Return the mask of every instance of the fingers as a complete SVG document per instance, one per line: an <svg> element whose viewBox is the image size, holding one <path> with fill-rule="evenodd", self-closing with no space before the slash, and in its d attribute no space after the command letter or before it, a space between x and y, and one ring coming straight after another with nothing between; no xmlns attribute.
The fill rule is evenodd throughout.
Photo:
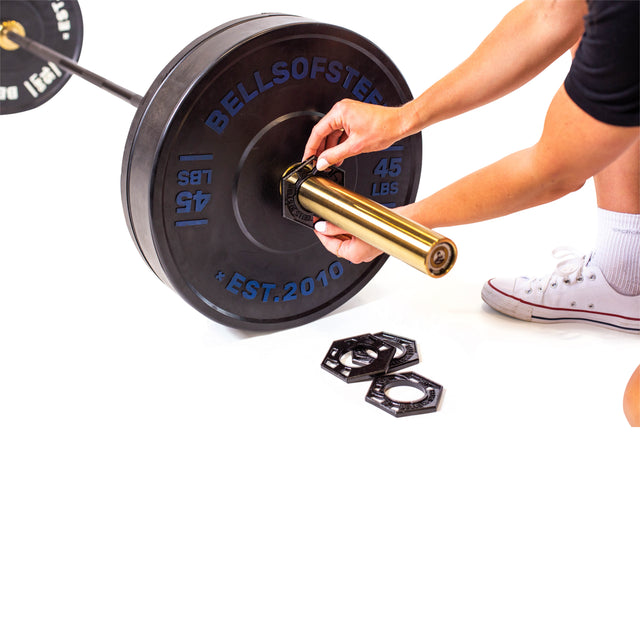
<svg viewBox="0 0 640 640"><path fill-rule="evenodd" d="M323 170L330 166L339 166L346 158L354 155L358 152L353 146L358 137L352 130L350 112L353 108L349 99L345 99L335 104L331 109L313 128L304 151L303 160L315 155L320 161L317 168Z"/></svg>
<svg viewBox="0 0 640 640"><path fill-rule="evenodd" d="M318 157L317 168L323 170L330 166L338 166L347 158L360 154L384 149L401 137L402 132L406 130L399 108L368 104L350 99L343 99L334 105L330 110L313 128L304 151L304 159L314 156Z"/></svg>
<svg viewBox="0 0 640 640"><path fill-rule="evenodd" d="M344 231L335 225L331 223L324 220L320 220L314 224L314 230L323 235L328 236L334 236L345 235Z"/></svg>
<svg viewBox="0 0 640 640"><path fill-rule="evenodd" d="M345 241L341 236L330 236L319 233L316 233L316 235L325 248L330 252L339 257L346 257L340 254L340 249Z"/></svg>
<svg viewBox="0 0 640 640"><path fill-rule="evenodd" d="M334 224L324 221L318 221L314 227L316 235L325 248L338 257L346 260L354 264L371 261L383 252L357 238L348 234Z"/></svg>
<svg viewBox="0 0 640 640"><path fill-rule="evenodd" d="M317 158L316 166L318 170L322 171L326 170L329 166L340 166L345 156L340 145L344 137L344 132L341 128L340 130L331 132L322 143L320 149L314 154Z"/></svg>
<svg viewBox="0 0 640 640"><path fill-rule="evenodd" d="M323 171L332 166L340 166L344 160L356 154L353 150L353 145L348 140L342 143L332 146L327 145L327 149L319 155L316 165L319 171Z"/></svg>
<svg viewBox="0 0 640 640"><path fill-rule="evenodd" d="M341 112L335 104L332 108L313 128L305 148L303 159L306 159L312 156L318 156L327 148L327 144L329 137L337 133L339 138L344 128L342 123Z"/></svg>

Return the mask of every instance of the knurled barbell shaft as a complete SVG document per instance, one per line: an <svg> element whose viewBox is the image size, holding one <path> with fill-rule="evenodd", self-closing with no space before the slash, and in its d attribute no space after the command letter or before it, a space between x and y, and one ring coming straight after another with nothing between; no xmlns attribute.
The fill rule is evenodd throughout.
<svg viewBox="0 0 640 640"><path fill-rule="evenodd" d="M64 70L81 78L137 107L139 106L143 98L139 95L122 87L99 75L79 65L75 61L44 45L28 37L6 28L3 24L3 36L10 40L21 48L41 59L48 62L52 62Z"/></svg>

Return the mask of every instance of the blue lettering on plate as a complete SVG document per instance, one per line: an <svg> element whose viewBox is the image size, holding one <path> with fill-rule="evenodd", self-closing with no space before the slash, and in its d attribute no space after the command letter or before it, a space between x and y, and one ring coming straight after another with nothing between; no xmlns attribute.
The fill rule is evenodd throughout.
<svg viewBox="0 0 640 640"><path fill-rule="evenodd" d="M316 274L303 277L298 281L291 281L280 285L262 282L257 279L250 278L240 273L236 272L232 275L224 289L233 295L241 295L244 299L264 303L284 303L304 297L308 297L330 285L332 281L338 281L344 273L344 267L340 261L334 261L325 269ZM221 280L224 276L224 271L218 270L216 279Z"/></svg>
<svg viewBox="0 0 640 640"><path fill-rule="evenodd" d="M373 104L384 104L383 97L374 85L372 80L364 75L357 69L338 60L333 60L320 56L298 56L290 60L278 60L272 63L268 72L253 71L247 78L241 79L225 92L219 102L211 111L205 121L206 126L221 136L231 121L247 104L256 99L262 94L290 82L300 81L305 79L339 85L353 96L357 100Z"/></svg>

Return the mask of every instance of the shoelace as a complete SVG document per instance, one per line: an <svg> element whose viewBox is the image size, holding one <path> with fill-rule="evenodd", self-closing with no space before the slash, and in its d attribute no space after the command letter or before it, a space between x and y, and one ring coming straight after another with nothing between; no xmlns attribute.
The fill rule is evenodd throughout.
<svg viewBox="0 0 640 640"><path fill-rule="evenodd" d="M543 294L549 286L555 288L558 283L558 279L561 278L565 284L570 284L572 276L576 275L573 282L581 282L583 279L583 268L588 265L592 256L581 255L571 248L562 246L554 249L552 253L553 257L559 261L554 272L542 278L536 278L530 281L530 287L527 293L531 293L536 286Z"/></svg>

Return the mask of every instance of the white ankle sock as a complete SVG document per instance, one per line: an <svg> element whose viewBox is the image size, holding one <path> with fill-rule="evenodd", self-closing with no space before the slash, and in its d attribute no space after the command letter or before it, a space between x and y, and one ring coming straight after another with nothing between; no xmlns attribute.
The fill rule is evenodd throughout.
<svg viewBox="0 0 640 640"><path fill-rule="evenodd" d="M616 212L598 208L598 225L595 251L593 260L595 265L599 267L608 283L618 292L625 295L635 296L640 294L640 215Z"/></svg>

